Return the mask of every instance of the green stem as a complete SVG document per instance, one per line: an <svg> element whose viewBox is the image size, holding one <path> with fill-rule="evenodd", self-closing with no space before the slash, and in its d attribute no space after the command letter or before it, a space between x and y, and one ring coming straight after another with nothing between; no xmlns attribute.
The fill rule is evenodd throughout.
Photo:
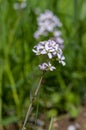
<svg viewBox="0 0 86 130"><path fill-rule="evenodd" d="M29 116L31 115L33 103L35 99L38 94L39 90L41 86L42 78L43 80L43 74L40 79L39 83L32 97L30 104L28 108L28 110L26 114L26 115L22 129L23 130L27 129L26 128L26 126Z"/></svg>
<svg viewBox="0 0 86 130"><path fill-rule="evenodd" d="M78 0L74 0L74 21L75 33L75 38L77 45L78 43Z"/></svg>
<svg viewBox="0 0 86 130"><path fill-rule="evenodd" d="M48 130L52 130L53 118L52 116L50 123L49 128Z"/></svg>
<svg viewBox="0 0 86 130"><path fill-rule="evenodd" d="M19 112L20 114L19 105L19 99L16 88L15 87L15 82L11 71L9 65L7 65L6 68L6 70L5 70L8 76L11 86L10 85L12 92L14 101L16 105L17 109L18 115L20 115Z"/></svg>

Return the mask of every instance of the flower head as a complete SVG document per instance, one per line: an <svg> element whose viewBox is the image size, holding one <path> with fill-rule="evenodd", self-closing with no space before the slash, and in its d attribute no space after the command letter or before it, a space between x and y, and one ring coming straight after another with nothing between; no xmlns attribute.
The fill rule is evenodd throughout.
<svg viewBox="0 0 86 130"><path fill-rule="evenodd" d="M63 26L62 25L62 24L59 19L59 18L54 15L51 11L47 10L44 13L40 14L38 18L37 19L38 24L38 28L36 32L35 31L34 36L37 40L38 38L39 40L40 36L49 36L49 34L52 34L52 38L48 40L40 42L35 46L34 45L33 52L37 55L47 55L47 61L49 61L48 63L45 62L40 65L39 66L40 69L44 71L47 70L45 71L49 70L52 71L57 68L55 68L55 67L51 65L50 60L51 62L53 58L54 59L57 59L59 63L61 63L64 67L65 63L65 57L64 57L62 49L63 49L64 45L63 46L64 41L61 37L61 31L59 31L59 27Z"/></svg>
<svg viewBox="0 0 86 130"><path fill-rule="evenodd" d="M54 40L48 40L48 41L39 42L38 45L34 46L33 51L36 55L47 55L48 59L50 60L56 57L58 59L59 63L61 63L63 66L65 65L65 61L64 60L65 60L65 57L63 56L63 52L59 45L57 44L57 42L54 41ZM51 66L50 68L52 68L52 66L51 66L50 61L49 64L46 63L44 63L42 65L39 66L42 71L43 69L46 70L47 69L47 66L49 68L49 66ZM51 70L51 69L48 69Z"/></svg>
<svg viewBox="0 0 86 130"><path fill-rule="evenodd" d="M55 29L55 28L63 26L62 25L62 24L59 19L59 18L54 15L50 10L46 10L44 13L40 14L38 18L37 17L38 28L36 32L34 33L34 37L37 39L41 37L39 36L48 36L49 33L54 33Z"/></svg>
<svg viewBox="0 0 86 130"><path fill-rule="evenodd" d="M53 67L55 66L52 66L50 62L46 63L42 63L41 65L39 65L40 70L47 71L49 70L52 71L57 68Z"/></svg>

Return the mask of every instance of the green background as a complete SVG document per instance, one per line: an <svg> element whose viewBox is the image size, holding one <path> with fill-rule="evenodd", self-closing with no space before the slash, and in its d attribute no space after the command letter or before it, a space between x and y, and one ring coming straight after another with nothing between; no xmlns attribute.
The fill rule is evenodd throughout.
<svg viewBox="0 0 86 130"><path fill-rule="evenodd" d="M86 0L26 0L27 6L25 9L18 10L14 10L13 4L18 1L10 0L0 0L0 120L0 124L6 126L12 122L17 122L18 125L23 121L30 102L30 96L34 91L37 85L41 75L41 72L38 67L38 64L40 64L40 59L32 51L33 46L39 42L34 39L33 35L37 28L37 16L36 12L38 11L42 12L48 9L52 11L55 15L59 17L63 25L61 29L62 33L62 36L64 40L64 51L66 66L64 67L56 62L56 70L52 72L47 72L44 77L43 83L38 96L34 104L34 113L40 114L42 112L46 114L48 119L52 116L57 116L66 112L70 113L70 116L75 118L78 114L77 106L79 108L86 98Z"/></svg>

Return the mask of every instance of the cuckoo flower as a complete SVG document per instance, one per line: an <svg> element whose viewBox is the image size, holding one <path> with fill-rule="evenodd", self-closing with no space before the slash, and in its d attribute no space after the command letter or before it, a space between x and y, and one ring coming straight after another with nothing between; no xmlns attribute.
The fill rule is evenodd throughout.
<svg viewBox="0 0 86 130"><path fill-rule="evenodd" d="M48 33L53 33L53 35L52 39L45 41L40 42L36 45L34 46L33 51L35 54L40 56L42 55L44 55L42 56L47 55L47 59L45 56L45 61L41 64L39 66L40 70L44 71L48 71L48 70L52 71L56 69L54 65L53 67L52 63L51 65L52 59L57 59L59 63L61 63L64 67L65 63L65 58L63 54L62 47L63 43L63 39L59 36L61 36L61 32L57 30L56 31L56 27L61 27L62 25L59 19L59 18L56 17L51 11L47 10L46 9L45 13L41 14L40 15L37 20L38 20L38 29L35 33L34 36L37 40L41 35L44 36L48 36ZM41 85L43 77L44 74L44 72L41 77L38 85L32 97L32 99L29 106L24 122L22 129L23 130L27 129L26 128L26 126L28 119L28 117L32 115L31 114L33 106L34 101L37 95Z"/></svg>
<svg viewBox="0 0 86 130"><path fill-rule="evenodd" d="M48 70L52 71L57 68L53 67L55 66L52 66L50 62L46 63L42 63L41 65L39 65L40 70L47 71Z"/></svg>
<svg viewBox="0 0 86 130"><path fill-rule="evenodd" d="M40 14L38 18L37 17L38 28L36 32L34 33L34 37L37 39L41 37L39 36L48 36L49 33L54 33L54 32L57 27L61 27L62 25L62 24L59 19L59 18L54 15L51 11L47 10L43 13L41 14Z"/></svg>
<svg viewBox="0 0 86 130"><path fill-rule="evenodd" d="M33 51L36 55L47 55L49 61L53 59L53 58L56 59L54 58L58 59L58 62L62 64L64 67L65 63L65 60L64 62L65 58L63 55L63 52L59 45L58 44L58 43L53 40L49 40L47 41L39 42L38 45L34 46ZM46 69L51 70L53 71L55 68L52 68L55 66L52 66L50 62L48 64L46 63L41 64L43 65L39 65L40 69L43 70L48 70Z"/></svg>

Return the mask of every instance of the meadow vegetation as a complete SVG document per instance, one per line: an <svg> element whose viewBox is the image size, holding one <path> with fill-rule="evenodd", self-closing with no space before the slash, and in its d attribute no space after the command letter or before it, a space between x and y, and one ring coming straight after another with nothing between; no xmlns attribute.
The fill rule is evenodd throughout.
<svg viewBox="0 0 86 130"><path fill-rule="evenodd" d="M50 10L59 18L62 23L61 32L62 30L62 37L64 40L64 48L63 52L65 56L66 65L64 66L55 61L55 65L56 69L52 72L46 72L43 79L41 86L42 86L34 104L33 114L36 118L44 112L48 121L52 116L56 116L61 115L64 113L68 113L70 116L70 118L75 118L79 113L79 109L83 102L86 98L86 1L84 0L39 0L26 0L26 8L21 8L15 9L14 4L18 1L12 0L0 0L0 126L2 130L2 126L6 126L11 123L15 122L19 125L20 129L24 120L26 112L30 103L30 99L39 81L41 75L41 71L39 70L38 65L42 59L34 54L32 50L33 48L39 41L34 38L34 33L37 29L37 17L39 13L43 13L46 9ZM22 1L17 2L23 2Z"/></svg>

